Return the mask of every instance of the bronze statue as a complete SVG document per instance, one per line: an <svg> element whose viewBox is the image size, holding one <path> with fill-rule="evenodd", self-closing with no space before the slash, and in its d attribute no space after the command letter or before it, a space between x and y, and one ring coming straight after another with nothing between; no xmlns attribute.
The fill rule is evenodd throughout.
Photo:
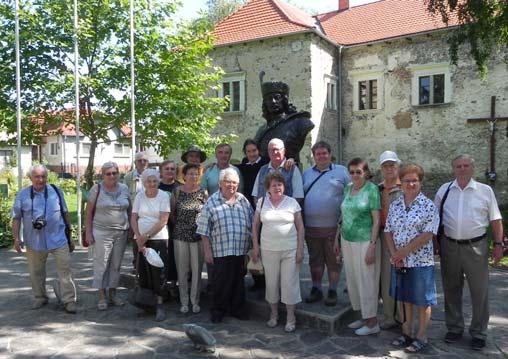
<svg viewBox="0 0 508 359"><path fill-rule="evenodd" d="M315 127L310 118L311 116L309 112L298 112L294 106L289 101L289 87L286 83L280 82L263 82L264 70L259 75L263 99L262 108L263 116L268 122L259 128L255 137L256 141L259 145L261 156L268 157L267 147L269 141L273 138L279 138L284 141L286 153L286 158L294 158L296 162L300 163L300 159L299 154L304 144L307 134Z"/></svg>

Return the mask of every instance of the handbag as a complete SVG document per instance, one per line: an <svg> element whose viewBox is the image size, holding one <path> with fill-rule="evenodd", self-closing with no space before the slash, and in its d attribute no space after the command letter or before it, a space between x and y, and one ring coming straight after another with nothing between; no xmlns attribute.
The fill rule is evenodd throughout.
<svg viewBox="0 0 508 359"><path fill-rule="evenodd" d="M135 285L133 289L129 290L127 301L132 305L138 308L145 310L153 310L157 304L157 300L154 294L152 289L145 288L141 287L140 283L139 274L139 262L140 254L136 258L136 264Z"/></svg>
<svg viewBox="0 0 508 359"><path fill-rule="evenodd" d="M96 210L96 206L100 193L101 187L99 183L98 185L98 189L96 197L94 202L93 205L91 217L91 221L93 224L93 218L94 220ZM81 232L82 236L81 237L81 243L83 247L89 247L90 245L86 238L86 226L84 226Z"/></svg>
<svg viewBox="0 0 508 359"><path fill-rule="evenodd" d="M63 207L63 203L61 195L57 188L57 186L53 184L51 184L51 186L57 194L57 195L59 199L60 213L65 225L65 229L64 231L67 239L67 243L69 248L69 252L71 253L74 251L75 247L74 241L72 239L72 229L71 224L68 222L66 214L69 212L64 212Z"/></svg>

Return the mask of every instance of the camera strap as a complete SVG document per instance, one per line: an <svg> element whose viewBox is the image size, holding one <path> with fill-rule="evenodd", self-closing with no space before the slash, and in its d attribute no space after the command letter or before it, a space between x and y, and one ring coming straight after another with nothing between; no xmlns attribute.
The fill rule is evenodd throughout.
<svg viewBox="0 0 508 359"><path fill-rule="evenodd" d="M31 214L32 222L34 219L34 201L35 193L32 185L30 188L31 208ZM46 218L47 203L48 195L48 190L47 185L45 185L44 190L44 212L43 216L45 220Z"/></svg>

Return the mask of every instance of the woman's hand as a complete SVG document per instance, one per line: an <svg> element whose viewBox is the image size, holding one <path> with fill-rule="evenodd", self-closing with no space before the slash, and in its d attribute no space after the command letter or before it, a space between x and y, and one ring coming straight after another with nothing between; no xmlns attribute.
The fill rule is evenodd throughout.
<svg viewBox="0 0 508 359"><path fill-rule="evenodd" d="M147 240L146 236L144 235L138 235L140 236L136 236L136 243L138 247L139 252L142 252Z"/></svg>
<svg viewBox="0 0 508 359"><path fill-rule="evenodd" d="M93 235L91 232L92 231L87 231L85 235L86 236L86 240L89 245L93 245L95 242Z"/></svg>
<svg viewBox="0 0 508 359"><path fill-rule="evenodd" d="M334 242L333 247L333 252L336 258L337 257L340 255L340 247L338 239L337 238Z"/></svg>
<svg viewBox="0 0 508 359"><path fill-rule="evenodd" d="M397 263L402 262L402 261L408 254L404 247L394 252L390 259L392 263L396 265Z"/></svg>
<svg viewBox="0 0 508 359"><path fill-rule="evenodd" d="M296 256L296 263L298 264L302 263L304 255L303 257L303 248L299 247L298 249L297 247Z"/></svg>
<svg viewBox="0 0 508 359"><path fill-rule="evenodd" d="M370 243L365 256L365 262L367 265L371 265L375 263L376 251L376 244L374 243Z"/></svg>
<svg viewBox="0 0 508 359"><path fill-rule="evenodd" d="M259 255L260 249L259 251L259 246L254 245L252 250L251 253L251 260L256 264L259 259Z"/></svg>

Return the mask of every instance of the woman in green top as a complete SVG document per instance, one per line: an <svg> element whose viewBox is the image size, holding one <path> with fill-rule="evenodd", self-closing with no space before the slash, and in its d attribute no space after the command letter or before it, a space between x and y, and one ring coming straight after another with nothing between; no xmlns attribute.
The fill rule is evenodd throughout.
<svg viewBox="0 0 508 359"><path fill-rule="evenodd" d="M341 244L348 291L353 310L361 310L362 319L349 324L349 328L354 329L356 335L368 335L378 333L380 330L377 319L377 311L380 269L380 248L377 243L380 219L380 194L377 186L368 180L369 176L369 171L367 163L358 157L348 162L348 168L352 181L344 190L344 199L341 206L342 216L341 234L342 238Z"/></svg>

